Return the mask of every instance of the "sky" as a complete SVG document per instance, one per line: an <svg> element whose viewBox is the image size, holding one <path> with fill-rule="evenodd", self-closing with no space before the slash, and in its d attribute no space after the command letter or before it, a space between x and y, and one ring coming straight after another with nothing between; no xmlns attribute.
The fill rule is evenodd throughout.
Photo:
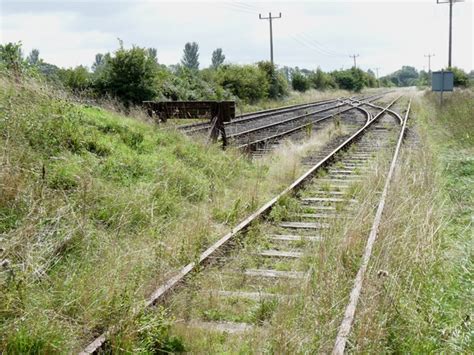
<svg viewBox="0 0 474 355"><path fill-rule="evenodd" d="M34 48L40 49L40 57L46 61L64 67L82 65L91 66L96 53L114 52L119 46L118 38L124 41L124 46L153 47L157 49L159 63L170 65L180 61L185 43L194 41L199 44L201 68L209 66L213 49L220 47L226 56L226 62L246 64L269 59L269 20L259 20L259 14L282 17L273 21L274 55L276 65L314 69L319 66L325 71L352 67L353 61L350 55L357 55L357 66L365 70L379 68L380 76L393 72L403 65L412 65L419 69L428 69L428 54L436 54L431 60L431 69L436 70L447 66L449 4L437 4L435 0L361 1L357 0L267 1L194 1L74 0L0 0L0 43L21 41L25 54ZM453 64L468 71L474 70L473 0L465 0L454 5L453 24Z"/></svg>

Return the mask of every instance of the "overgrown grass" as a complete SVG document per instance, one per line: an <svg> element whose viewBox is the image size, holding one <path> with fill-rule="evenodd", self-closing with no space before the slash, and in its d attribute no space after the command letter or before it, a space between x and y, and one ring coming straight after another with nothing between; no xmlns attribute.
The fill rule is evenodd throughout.
<svg viewBox="0 0 474 355"><path fill-rule="evenodd" d="M437 106L437 98L432 95L417 98L414 103L409 140L417 133L420 143L415 146L406 146L400 159L400 166L390 194L382 227L370 271L352 339L352 351L379 353L393 352L402 353L470 353L474 347L473 320L474 311L473 296L473 242L474 162L474 141L472 135L474 131L474 95L472 91L454 92L447 100L443 109Z"/></svg>
<svg viewBox="0 0 474 355"><path fill-rule="evenodd" d="M237 242L238 246L228 256L224 265L215 265L192 278L183 289L170 296L167 306L171 310L167 318L160 321L166 325L171 314L174 318L170 333L173 337L180 339L180 343L188 353L318 353L330 351L344 307L345 301L357 269L365 239L373 217L373 207L383 183L388 161L385 150L381 150L373 163L373 168L363 183L354 183L347 196L361 200L356 216L339 205L337 219L331 220L331 228L315 232L323 237L320 242L302 241L292 242L283 250L304 249L304 258L297 260L269 259L256 255L256 251L283 247L270 241L267 235L283 233L277 223L305 210L295 197L285 197L272 211L267 222L257 223ZM255 268L307 272L307 278L298 281L259 279L251 280L239 271ZM245 322L254 326L253 330L240 334L229 334L210 331L192 325L197 321ZM272 293L282 296L274 299L250 299L235 297L223 298L216 295L217 290ZM142 342L137 331L139 324L132 324L118 339L126 350L135 351ZM321 183L317 181L301 192L303 196L321 188ZM297 231L298 234L314 235L315 231ZM160 319L160 311L154 317Z"/></svg>
<svg viewBox="0 0 474 355"><path fill-rule="evenodd" d="M75 351L112 324L116 325L125 320L154 288L183 265L192 260L217 237L228 231L234 223L288 184L301 170L298 160L304 150L324 142L325 132L306 146L284 145L280 152L254 163L231 148L224 153L219 146L194 141L176 132L161 130L151 124L97 108L77 105L35 83L14 83L0 76L0 233L1 237L0 304L0 351L12 353L39 352L43 353ZM160 343L160 334L166 335L167 329L159 318L143 342Z"/></svg>

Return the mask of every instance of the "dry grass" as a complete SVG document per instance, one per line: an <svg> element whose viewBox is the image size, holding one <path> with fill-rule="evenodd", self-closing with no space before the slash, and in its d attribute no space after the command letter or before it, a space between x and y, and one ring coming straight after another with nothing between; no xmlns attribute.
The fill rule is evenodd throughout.
<svg viewBox="0 0 474 355"><path fill-rule="evenodd" d="M434 353L468 353L473 349L472 322L474 307L472 300L473 279L472 246L473 182L473 146L468 127L472 124L472 92L459 92L450 97L443 110L437 110L434 98L418 97L415 102L410 130L418 135L419 141L417 146L405 146L387 204L383 223L371 266L354 333L351 338L354 352L383 353L387 352Z"/></svg>
<svg viewBox="0 0 474 355"><path fill-rule="evenodd" d="M261 248L268 248L267 235L275 229L272 220L277 222L286 215L301 211L294 199L286 199L272 212L270 221L254 225L241 241L241 247L230 254L224 267L217 265L192 279L187 287L173 296L168 305L170 310L165 316L161 313L154 317L164 323L175 324L169 327L164 338L180 339L180 344L188 351L194 353L210 352L215 353L258 353L262 352L283 353L310 353L330 351L344 307L372 221L374 204L378 199L378 192L383 185L387 161L386 152L381 150L374 161L370 174L364 183L355 183L348 193L361 201L355 216L340 209L338 216L329 230L323 231L323 241L315 244L305 242L305 257L298 261L268 261L255 257L254 252ZM299 270L309 272L303 283L271 282L262 281L257 285L243 287L249 291L255 291L255 287L265 292L296 296L276 301L231 299L223 301L205 292L209 290L223 289L227 290L240 289L246 284L246 279L235 271L257 267L281 270ZM186 326L188 319L203 319L253 323L264 326L241 335L228 335L209 332ZM142 337L134 325L125 331L121 338L122 344L127 343L126 348L135 350L143 344ZM312 147L301 148L305 155ZM280 168L291 171L292 164ZM291 152L289 162L293 163L295 158Z"/></svg>
<svg viewBox="0 0 474 355"><path fill-rule="evenodd" d="M110 325L125 321L149 294L151 290L184 264L192 260L223 233L290 182L302 169L294 160L302 154L301 149L290 143L270 157L253 163L232 148L224 152L217 146L195 142L174 132L165 132L147 123L91 107L79 106L68 101L66 97L57 97L35 82L13 83L1 77L0 88L0 102L6 115L0 118L0 190L0 207L1 259L6 260L0 273L1 295L0 350L13 353L34 352L69 352L77 350L88 340ZM329 136L324 131L320 137L316 133L306 147L321 145Z"/></svg>

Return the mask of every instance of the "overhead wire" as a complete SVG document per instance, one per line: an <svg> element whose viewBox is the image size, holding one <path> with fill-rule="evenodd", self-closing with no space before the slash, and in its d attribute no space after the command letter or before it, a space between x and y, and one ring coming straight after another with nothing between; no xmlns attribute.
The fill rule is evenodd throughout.
<svg viewBox="0 0 474 355"><path fill-rule="evenodd" d="M302 37L301 37L297 35L291 35L290 39L291 38L300 44L307 48L317 52L320 54L331 57L340 57L337 55L335 55L325 51L314 45L309 42Z"/></svg>
<svg viewBox="0 0 474 355"><path fill-rule="evenodd" d="M346 57L348 55L338 52L334 51L328 48L319 42L309 37L309 35L305 33L299 35L304 39L306 39L306 41L319 48L323 51L333 55L336 56Z"/></svg>

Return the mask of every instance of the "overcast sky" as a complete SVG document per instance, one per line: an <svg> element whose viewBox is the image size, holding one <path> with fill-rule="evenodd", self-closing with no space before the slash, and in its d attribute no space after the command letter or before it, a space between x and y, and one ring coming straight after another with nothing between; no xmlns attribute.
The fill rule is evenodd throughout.
<svg viewBox="0 0 474 355"><path fill-rule="evenodd" d="M404 65L412 65L420 69L427 69L428 61L424 54L433 53L432 70L447 66L448 44L448 4L437 5L436 0L398 1L319 0L307 1L170 1L52 0L1 0L1 42L22 41L25 53L36 47L45 61L64 67L83 65L91 66L96 53L113 52L118 46L118 38L122 39L126 47L133 45L157 48L159 63L174 64L179 62L184 44L190 40L199 43L201 67L208 67L213 49L222 47L228 63L252 63L269 58L269 25L267 20L259 20L258 13L266 15L271 11L274 16L282 12L282 18L273 21L275 64L313 69L319 66L324 70L347 68L353 64L349 54L359 54L357 64L364 69L380 67L380 76L389 73ZM454 5L453 64L469 71L473 69L473 5L471 0Z"/></svg>

